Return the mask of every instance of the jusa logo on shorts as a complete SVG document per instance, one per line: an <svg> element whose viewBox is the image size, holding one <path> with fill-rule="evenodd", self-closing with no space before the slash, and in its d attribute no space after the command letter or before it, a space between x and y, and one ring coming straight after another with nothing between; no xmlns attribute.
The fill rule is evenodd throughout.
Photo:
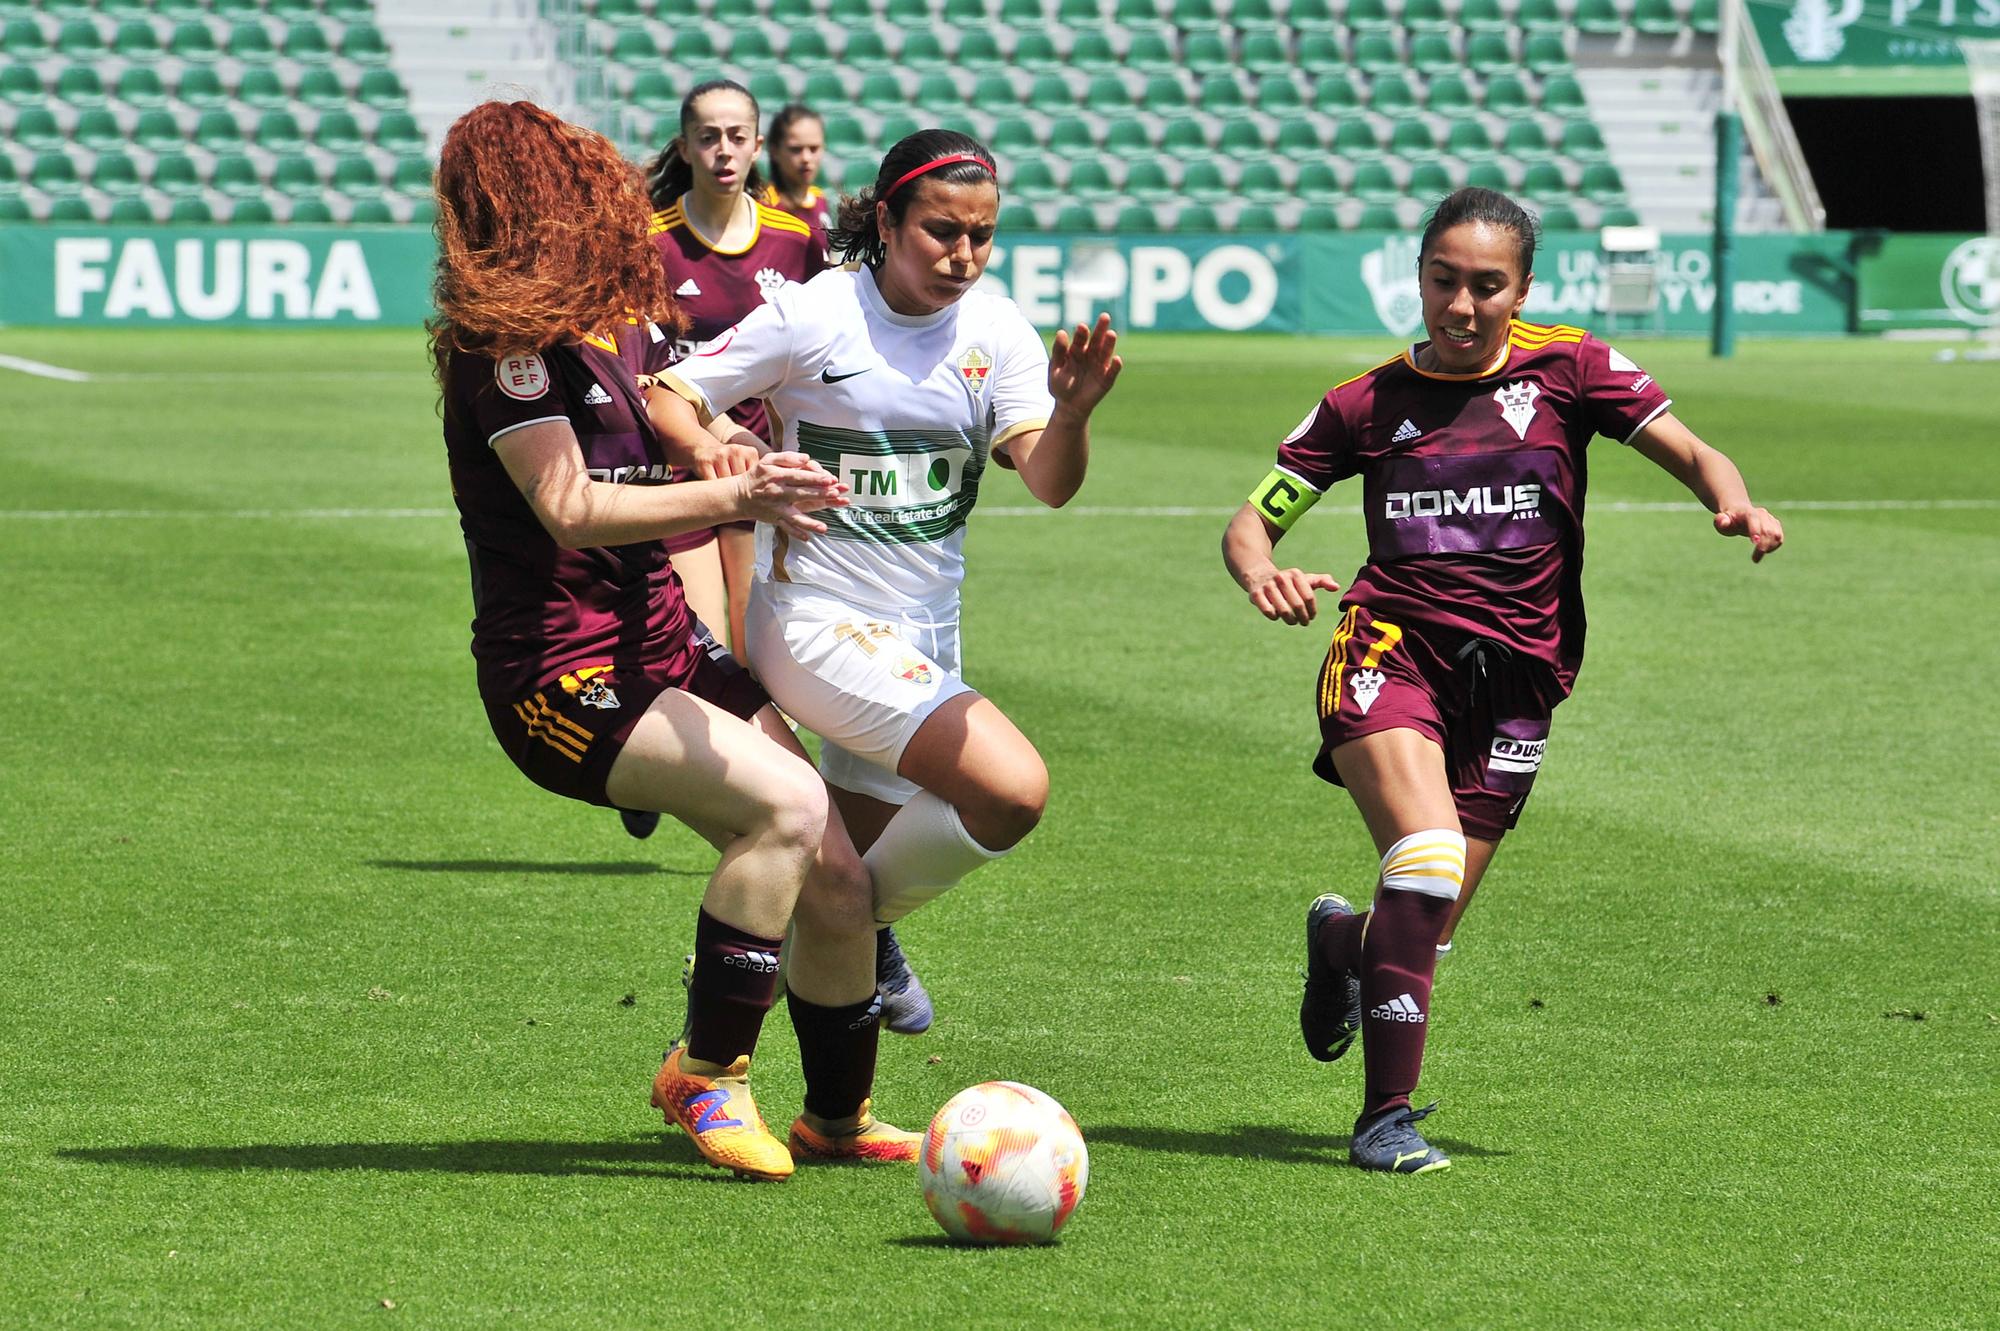
<svg viewBox="0 0 2000 1331"><path fill-rule="evenodd" d="M1493 770L1525 774L1531 774L1537 771L1545 753L1547 739L1530 740L1497 736L1491 741L1489 765Z"/></svg>
<svg viewBox="0 0 2000 1331"><path fill-rule="evenodd" d="M1413 518L1447 517L1460 514L1494 514L1525 518L1538 515L1543 487L1536 482L1516 485L1473 487L1461 492L1447 489L1387 493L1384 497L1384 518L1397 521Z"/></svg>

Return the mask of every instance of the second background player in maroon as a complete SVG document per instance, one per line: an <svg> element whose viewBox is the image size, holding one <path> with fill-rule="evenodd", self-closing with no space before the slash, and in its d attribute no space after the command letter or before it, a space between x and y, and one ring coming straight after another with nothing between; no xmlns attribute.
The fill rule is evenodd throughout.
<svg viewBox="0 0 2000 1331"><path fill-rule="evenodd" d="M668 288L690 325L677 347L676 362L725 332L763 303L769 293L791 282L804 282L825 268L824 245L801 218L759 202L765 188L755 163L763 145L758 104L746 88L730 80L715 80L693 87L681 104L678 136L657 156L647 172L653 205L652 234L667 274ZM670 542L670 553L696 613L743 660L745 656L743 621L754 562L754 536L747 524L734 524ZM762 402L749 402L729 413L736 424L769 443L773 436Z"/></svg>

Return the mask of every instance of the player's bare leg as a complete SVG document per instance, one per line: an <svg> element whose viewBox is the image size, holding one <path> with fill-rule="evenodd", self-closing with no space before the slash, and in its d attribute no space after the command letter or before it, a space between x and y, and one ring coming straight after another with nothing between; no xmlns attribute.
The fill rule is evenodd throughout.
<svg viewBox="0 0 2000 1331"><path fill-rule="evenodd" d="M1455 930L1466 911L1476 890L1492 860L1499 843L1495 841L1467 836L1466 841L1466 871L1463 886L1443 929L1437 947L1440 954L1450 951Z"/></svg>
<svg viewBox="0 0 2000 1331"><path fill-rule="evenodd" d="M883 1022L891 1032L907 1035L924 1034L935 1018L930 996L910 964L894 925L878 925L875 946L875 972L877 988L883 999ZM879 838L883 830L903 806L835 786L829 786L834 804L847 824L856 847L865 854Z"/></svg>
<svg viewBox="0 0 2000 1331"><path fill-rule="evenodd" d="M686 601L691 611L719 642L732 650L739 639L731 636L733 629L720 538L672 555L671 562L683 585Z"/></svg>
<svg viewBox="0 0 2000 1331"><path fill-rule="evenodd" d="M1460 892L1465 872L1466 849L1440 747L1417 730L1391 728L1338 746L1330 756L1383 858L1374 905L1368 915L1324 920L1313 942L1330 965L1359 974L1366 1087L1363 1109L1350 1146L1350 1159L1365 1169L1418 1173L1449 1168L1450 1160L1423 1140L1413 1125L1429 1111L1412 1110L1410 1099L1420 1073L1439 936Z"/></svg>
<svg viewBox="0 0 2000 1331"><path fill-rule="evenodd" d="M718 528L715 546L718 553L720 575L725 589L726 619L712 622L717 637L727 633L726 645L737 660L748 666L748 640L745 623L756 558L756 539L754 530L731 525Z"/></svg>

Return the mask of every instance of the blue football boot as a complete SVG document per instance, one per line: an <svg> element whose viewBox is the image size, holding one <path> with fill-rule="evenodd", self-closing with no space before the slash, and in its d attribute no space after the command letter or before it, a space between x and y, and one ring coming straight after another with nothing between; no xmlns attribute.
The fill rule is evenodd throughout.
<svg viewBox="0 0 2000 1331"><path fill-rule="evenodd" d="M1447 1170L1452 1162L1443 1152L1427 1143L1413 1125L1438 1108L1435 1102L1419 1111L1405 1106L1397 1107L1357 1121L1350 1145L1350 1160L1355 1166L1373 1171L1419 1174Z"/></svg>
<svg viewBox="0 0 2000 1331"><path fill-rule="evenodd" d="M932 1003L923 985L911 968L892 927L884 926L876 931L876 963L878 990L882 1000L881 1018L885 1027L891 1032L903 1035L919 1035L931 1026L934 1015Z"/></svg>
<svg viewBox="0 0 2000 1331"><path fill-rule="evenodd" d="M1306 927L1308 951L1299 1021L1306 1046L1312 1057L1325 1063L1337 1060L1346 1052L1360 1029L1362 1014L1360 977L1353 971L1336 969L1323 958L1317 939L1321 924L1329 918L1356 914L1344 897L1329 893L1314 899L1309 909Z"/></svg>

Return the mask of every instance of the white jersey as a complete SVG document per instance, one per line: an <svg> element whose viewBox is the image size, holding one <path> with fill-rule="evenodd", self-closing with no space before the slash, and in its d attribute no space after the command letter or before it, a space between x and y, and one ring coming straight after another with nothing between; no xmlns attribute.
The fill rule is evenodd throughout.
<svg viewBox="0 0 2000 1331"><path fill-rule="evenodd" d="M1046 427L1054 405L1047 388L1048 356L1039 335L1010 300L974 289L940 312L922 316L897 315L882 298L869 269L824 272L806 284L787 285L731 329L660 377L663 385L694 401L708 419L749 398L763 398L772 417L774 447L807 454L851 487L850 507L819 511L829 531L802 542L768 526L759 531L759 577L813 588L849 603L890 610L915 605L954 613L964 569L964 529L990 455L1014 436Z"/></svg>

